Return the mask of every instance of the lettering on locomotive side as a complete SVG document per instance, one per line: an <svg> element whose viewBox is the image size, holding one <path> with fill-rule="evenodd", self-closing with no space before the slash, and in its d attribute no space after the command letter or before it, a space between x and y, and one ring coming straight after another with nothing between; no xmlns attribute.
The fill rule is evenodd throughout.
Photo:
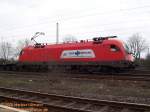
<svg viewBox="0 0 150 112"><path fill-rule="evenodd" d="M60 58L62 59L67 58L95 58L95 55L93 50L91 49L85 49L81 50L64 50L62 53Z"/></svg>

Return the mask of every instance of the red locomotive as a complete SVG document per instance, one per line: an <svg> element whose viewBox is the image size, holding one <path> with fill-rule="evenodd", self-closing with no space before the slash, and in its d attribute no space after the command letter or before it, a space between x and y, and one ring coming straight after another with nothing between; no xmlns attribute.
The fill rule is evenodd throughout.
<svg viewBox="0 0 150 112"><path fill-rule="evenodd" d="M36 44L33 46L29 46L23 49L20 54L19 59L19 66L20 66L25 69L36 68L37 70L48 69L52 70L56 68L59 69L64 68L62 69L69 70L89 71L91 72L96 71L100 71L113 69L117 70L130 68L134 68L134 59L133 57L124 44L124 43L117 39L113 39L117 36L110 36L108 37L97 37L92 39L94 40L90 41L84 41L68 43L56 44L48 45L40 44Z"/></svg>

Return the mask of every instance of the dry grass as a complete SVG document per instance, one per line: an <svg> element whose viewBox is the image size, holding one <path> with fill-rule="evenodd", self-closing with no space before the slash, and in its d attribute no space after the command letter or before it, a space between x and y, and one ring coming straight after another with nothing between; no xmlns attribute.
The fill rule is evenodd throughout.
<svg viewBox="0 0 150 112"><path fill-rule="evenodd" d="M61 78L49 77L49 78L41 76L41 78L31 77L30 76L25 78L20 76L21 77L10 76L12 77L5 77L0 75L0 86L10 87L27 89L32 90L44 92L60 94L76 96L88 97L92 98L107 99L112 99L124 101L126 99L128 100L126 101L136 102L132 100L141 101L145 103L150 103L150 97L149 99L150 93L150 82L130 81L109 80L103 80L99 81L93 80L86 80L68 79L64 78L60 77ZM118 98L118 99L115 98L119 97Z"/></svg>

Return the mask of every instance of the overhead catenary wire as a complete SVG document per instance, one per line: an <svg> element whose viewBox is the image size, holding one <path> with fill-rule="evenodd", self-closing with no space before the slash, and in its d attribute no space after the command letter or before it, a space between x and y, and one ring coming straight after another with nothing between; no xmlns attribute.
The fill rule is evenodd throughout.
<svg viewBox="0 0 150 112"><path fill-rule="evenodd" d="M142 26L137 26L127 27L117 28L103 29L103 28L96 30L89 31L83 32L77 32L74 34L84 34L96 32L102 33L103 32L109 32L107 31L111 32L109 31L115 31L127 32L127 30L130 30L135 28L138 29L147 27L144 25ZM15 37L19 37L24 35L24 33L23 33L19 35L15 35L5 36L10 38ZM50 34L46 35L46 36L51 37L55 37L55 35L48 35ZM29 31L28 33L26 33L25 37L27 37L27 35L30 35ZM146 26L149 26L150 24L148 25ZM121 31L121 30L122 30L123 31ZM64 36L65 36L65 35L64 34Z"/></svg>
<svg viewBox="0 0 150 112"><path fill-rule="evenodd" d="M127 20L123 21L119 21L114 23L110 23L98 24L97 25L101 26L103 29L103 26L110 26L120 24L126 23L124 24L129 23L131 23L132 24L136 22L140 22L138 21L142 22L140 21L149 22L149 20L146 20L137 18L135 19L130 19L133 21L127 21L129 20L125 21ZM93 25L80 25L82 26L76 25L78 26L70 26L66 28L67 27L63 28L66 29L66 30L71 28L72 29L77 27L79 30L79 27L83 28L84 27L88 27L92 28L93 26L96 27ZM54 31L54 28L52 28L48 30L43 30L46 31ZM20 30L24 30L22 29L18 29L19 31L16 32L22 32ZM7 32L12 32L12 29L11 31L7 31ZM8 35L9 33L6 34ZM31 27L31 29L32 29L32 28ZM15 30L15 29L14 28L14 30Z"/></svg>
<svg viewBox="0 0 150 112"><path fill-rule="evenodd" d="M111 14L111 10L110 12L104 13L106 12L100 13L94 14L94 13L89 15L77 16L72 16L71 18L71 16L67 18L62 18L61 22L62 21L71 20L71 19L78 20L80 18L88 17L99 16L109 14ZM145 9L150 8L150 6L148 5L146 6L137 7L133 8L125 9L121 9L115 12L112 11L113 13L120 12L118 13L122 12L125 12L132 11L136 9ZM31 27L27 27L29 26L23 27L29 29L34 29L32 28L37 26L36 25L40 26L41 25L47 25L51 24L48 22L44 22L46 23L38 23L30 26L33 26ZM125 23L129 21L120 21L122 22L111 23L113 24L108 23L104 24L99 24L103 29L103 26L109 25L108 26L117 24L121 23ZM7 32L11 32L18 29L19 31L17 31L17 33L19 32L23 32L21 31L19 30L24 30L25 29L20 29L21 27L19 28L15 28L11 29L10 27L10 30L12 30ZM7 34L9 33L5 34L10 36L8 37L13 37L17 36L16 31L14 36L14 34ZM115 30L115 28L111 29L106 29L105 27L105 30L98 30L102 32L103 31L108 31ZM70 28L74 28L73 26L69 26L68 30ZM125 28L119 28L116 30L120 30ZM93 28L89 25L86 26L90 26L88 27ZM138 20L137 22L141 20L136 19ZM53 20L52 25L53 23L53 22L56 20ZM140 26L135 26L138 27L142 27ZM96 26L92 25L95 27L98 27ZM130 30L130 27L126 27L129 28ZM50 31L50 29L48 30L47 31ZM135 22L135 21L133 18L134 22ZM51 29L52 31L53 29L53 28ZM25 35L26 33L26 32L24 33ZM147 22L149 22L148 20ZM84 27L86 27L85 25ZM43 30L45 31L47 30ZM23 33L21 34L23 35ZM3 35L5 35L4 33Z"/></svg>
<svg viewBox="0 0 150 112"><path fill-rule="evenodd" d="M85 15L77 16L72 16L65 18L61 18L61 21L65 21L73 19L77 19L81 18L95 16L100 15L113 14L111 13L125 12L134 11L135 9L150 8L150 5L147 5L143 6L137 7L125 9L121 9L113 11L106 12L94 13ZM52 23L56 23L56 19L52 18L54 19L51 19L47 18L46 20L48 21L34 24L26 25L22 27L15 27L17 28L13 27L15 28L11 27L13 28L9 28L6 30L14 30L22 28L29 28L34 27L38 25L39 26L40 25ZM8 25L4 25L9 27L11 26Z"/></svg>
<svg viewBox="0 0 150 112"><path fill-rule="evenodd" d="M125 22L125 24L129 23L133 23L132 24L136 22L142 21L147 22L149 22L149 19L146 20L137 18L135 19L130 19L133 21L126 21L128 20L123 21L119 21L114 23L105 23L99 24L100 23L95 24L98 25L102 27L105 26L110 26L120 24L124 24ZM90 27L90 28L94 26L95 25L90 25L86 24L88 25L84 25L78 26L80 25L73 26L65 27L65 29L75 28L78 27L76 28L81 27L83 27L81 28L86 27ZM43 31L54 31L54 29L50 28L52 29L46 30ZM20 29L18 30L22 30L24 29ZM22 31L18 31L16 32L20 32ZM7 31L10 32L12 31ZM8 32L7 34L9 34Z"/></svg>

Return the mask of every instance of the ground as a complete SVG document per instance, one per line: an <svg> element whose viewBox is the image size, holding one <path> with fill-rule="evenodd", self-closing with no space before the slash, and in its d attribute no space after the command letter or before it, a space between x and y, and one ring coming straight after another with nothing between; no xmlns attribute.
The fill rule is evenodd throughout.
<svg viewBox="0 0 150 112"><path fill-rule="evenodd" d="M146 81L135 81L115 80L111 80L105 79L101 80L79 79L67 78L63 76L57 74L53 74L53 76L50 72L49 75L33 76L35 75L27 75L15 74L17 75L4 74L0 73L0 86L5 87L10 87L20 89L24 89L28 90L44 92L52 94L55 94L68 95L80 97L85 97L103 100L111 100L124 101L138 103L143 103L150 104L150 82Z"/></svg>

